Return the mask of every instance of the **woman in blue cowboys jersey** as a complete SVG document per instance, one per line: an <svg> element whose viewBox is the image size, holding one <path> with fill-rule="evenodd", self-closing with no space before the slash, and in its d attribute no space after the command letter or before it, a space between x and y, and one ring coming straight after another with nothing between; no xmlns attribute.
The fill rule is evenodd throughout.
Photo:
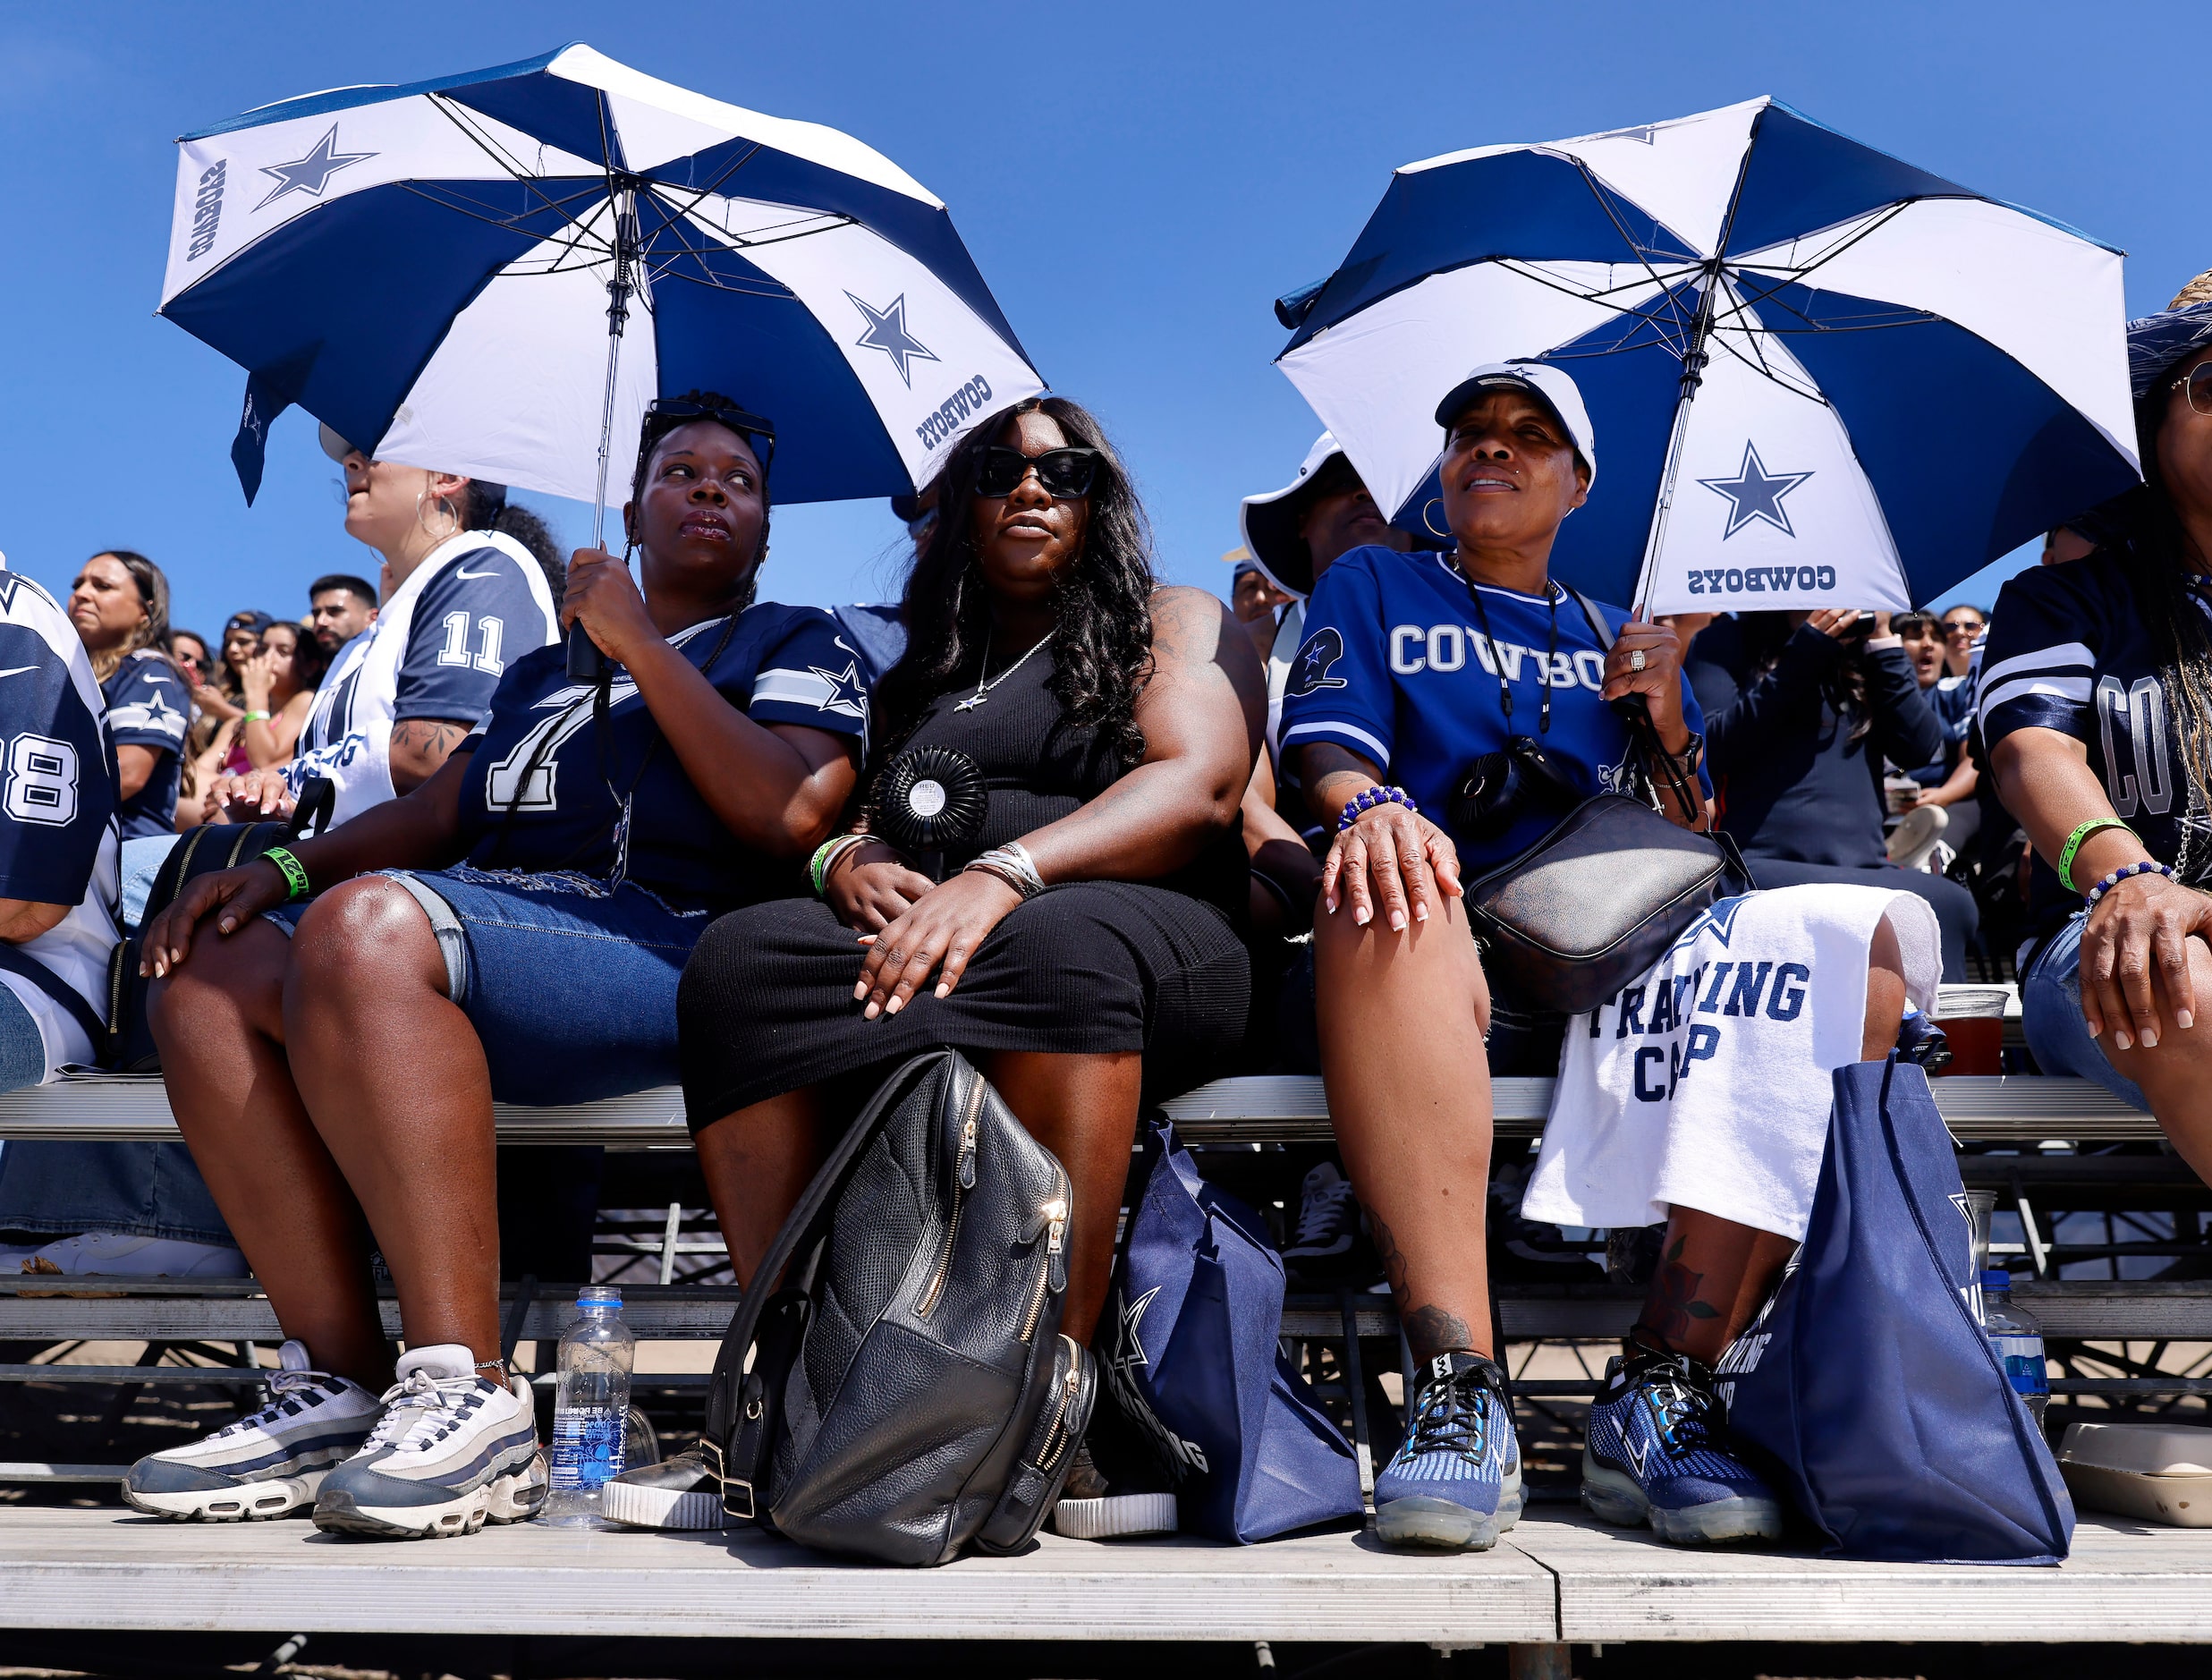
<svg viewBox="0 0 2212 1680"><path fill-rule="evenodd" d="M1610 1521L1649 1521L1665 1539L1708 1540L1778 1535L1781 1512L1772 1491L1727 1448L1708 1365L1751 1314L1801 1233L1825 1133L1828 1079L1809 1052L1844 1040L1836 1060L1886 1052L1898 1029L1905 989L1885 909L1918 901L1870 894L1852 903L1864 925L1835 980L1793 963L1801 988L1774 994L1772 1022L1749 1022L1776 963L1762 961L1723 1029L1697 1014L1703 987L1666 979L1674 954L1592 1016L1547 1019L1485 976L1461 901L1462 879L1511 859L1541 837L1582 797L1670 785L1662 767L1644 763L1610 700L1639 693L1687 792L1699 793L1699 717L1673 630L1586 600L1550 580L1548 560L1558 526L1587 500L1598 462L1593 431L1574 381L1556 366L1517 362L1479 369L1441 402L1443 514L1457 546L1446 554L1354 548L1321 578L1307 607L1307 636L1287 683L1281 738L1317 814L1335 830L1315 938L1321 1060L1337 1139L1426 1379L1410 1400L1407 1439L1376 1482L1378 1534L1395 1544L1487 1547L1520 1512L1519 1456L1493 1341L1483 1227L1489 1162L1489 1074L1559 1073L1559 1090L1524 1210L1533 1218L1572 1225L1642 1224L1672 1205L1665 1260L1626 1359L1615 1361L1591 1417L1584 1498ZM1761 1066L1776 1085L1811 1093L1787 1139L1766 1137L1772 1116L1691 1114L1690 1101L1745 1065L1738 1046L1771 1043L1806 1064ZM1538 745L1564 786L1489 813L1453 810L1453 791L1475 759L1521 737ZM1577 1218L1536 1193L1553 1169L1586 1198L1602 1192L1633 1209L1629 1217ZM1683 1192L1665 1177L1683 1152L1722 1167L1726 1190ZM1751 1209L1778 1180L1798 1197L1794 1218ZM1706 814L1661 792L1658 808L1678 825L1701 827ZM1604 1071L1633 1056L1634 1101ZM1934 931L1921 927L1924 984L1933 986Z"/></svg>
<svg viewBox="0 0 2212 1680"><path fill-rule="evenodd" d="M877 688L883 741L876 763L930 748L967 755L987 788L980 833L943 851L940 879L880 839L841 837L817 858L823 902L780 901L721 919L701 941L682 982L682 1030L687 1107L734 1270L746 1282L817 1165L828 1137L887 1064L944 1043L972 1052L1018 1118L1061 1160L1072 1180L1072 1218L1063 1330L1088 1341L1104 1302L1141 1090L1167 1094L1213 1075L1242 1045L1250 964L1237 932L1249 875L1235 821L1264 718L1264 680L1249 640L1215 596L1155 584L1140 504L1095 418L1065 398L1042 396L988 417L953 450L939 475L938 523L907 581L907 651ZM706 1466L691 1457L673 1475L702 1480ZM654 1489L673 1500L686 1490L662 1476Z"/></svg>
<svg viewBox="0 0 2212 1680"><path fill-rule="evenodd" d="M559 568L550 535L537 516L509 504L504 486L376 459L323 428L323 448L345 471L347 533L382 555L382 606L374 625L343 646L323 679L291 761L280 773L253 772L221 783L217 797L239 820L252 820L276 810L313 776L336 784L335 820L342 821L428 780L479 720L508 666L555 640Z"/></svg>
<svg viewBox="0 0 2212 1680"><path fill-rule="evenodd" d="M564 617L582 624L614 666L606 686L571 683L558 645L527 653L508 666L486 716L431 780L281 854L193 882L147 932L154 1025L179 1123L268 1291L306 1386L326 1401L309 1427L299 1408L139 1464L125 1486L133 1505L174 1515L277 1514L313 1501L318 1525L366 1535L444 1534L529 1514L545 1487L530 1404L502 1384L492 1101L561 1104L646 1089L674 1078L676 981L694 941L716 912L792 890L852 790L867 715L850 654L823 612L753 602L767 529L771 428L716 396L696 397L648 409L627 526L640 553L641 595L623 560L585 550L571 564ZM369 1282L372 1247L397 1283L407 1353L394 1366Z"/></svg>
<svg viewBox="0 0 2212 1680"><path fill-rule="evenodd" d="M182 677L163 649L168 634L168 588L165 574L149 559L131 551L110 550L88 559L73 581L67 613L82 640L106 700L109 735L116 748L120 793L119 820L123 840L157 837L173 841L182 743L192 716L190 695Z"/></svg>
<svg viewBox="0 0 2212 1680"><path fill-rule="evenodd" d="M2021 961L2022 1029L2043 1071L2091 1078L2151 1113L2200 1177L2212 1181L2212 303L2199 303L2131 323L2129 346L2145 487L2098 511L2102 542L2086 556L2023 573L2004 586L1985 646L1979 691L1979 722L1999 795L2034 845L2031 909L2036 943Z"/></svg>

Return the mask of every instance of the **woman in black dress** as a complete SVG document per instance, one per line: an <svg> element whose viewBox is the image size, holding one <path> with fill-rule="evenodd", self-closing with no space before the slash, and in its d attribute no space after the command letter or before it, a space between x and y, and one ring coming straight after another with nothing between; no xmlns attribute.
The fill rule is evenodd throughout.
<svg viewBox="0 0 2212 1680"><path fill-rule="evenodd" d="M1092 417L1065 399L1045 396L987 420L957 446L940 474L940 518L904 594L910 647L877 690L874 774L899 754L936 746L975 759L989 788L981 835L943 854L941 884L877 837L825 847L823 898L767 903L721 918L699 939L680 990L680 1043L690 1119L738 1280L750 1277L840 1126L889 1065L945 1043L972 1054L1018 1118L1063 1162L1073 1186L1072 1246L1064 1330L1088 1342L1101 1311L1141 1094L1164 1095L1208 1078L1242 1044L1250 981L1238 927L1249 890L1237 818L1264 720L1265 681L1250 643L1219 599L1197 589L1157 587L1136 496Z"/></svg>

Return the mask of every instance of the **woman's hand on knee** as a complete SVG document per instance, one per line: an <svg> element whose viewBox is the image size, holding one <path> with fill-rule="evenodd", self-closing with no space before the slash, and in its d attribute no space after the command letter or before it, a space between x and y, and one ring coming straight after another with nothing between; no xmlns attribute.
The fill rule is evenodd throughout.
<svg viewBox="0 0 2212 1680"><path fill-rule="evenodd" d="M854 999L866 999L865 1019L897 1014L942 965L936 997L949 996L976 950L1002 920L1023 901L1014 888L994 875L980 870L962 872L928 891L911 909L889 923L875 938L855 988Z"/></svg>
<svg viewBox="0 0 2212 1680"><path fill-rule="evenodd" d="M2156 994L2162 989L2174 1028L2186 1031L2193 1025L2195 1001L2187 941L2192 934L2212 942L2212 897L2157 874L2131 877L2107 891L2089 915L2082 936L2079 972L2084 1016L2092 1039L2111 1029L2116 1048L2156 1048L2164 1026Z"/></svg>
<svg viewBox="0 0 2212 1680"><path fill-rule="evenodd" d="M1443 899L1463 895L1455 846L1449 836L1433 823L1394 802L1374 806L1337 835L1322 870L1321 894L1325 908L1333 916L1348 898L1356 924L1365 927L1379 910L1392 931L1404 931L1410 920L1425 922L1443 908Z"/></svg>
<svg viewBox="0 0 2212 1680"><path fill-rule="evenodd" d="M936 885L929 878L914 870L887 844L872 840L852 849L837 860L825 880L825 897L842 921L865 934L875 934L907 912Z"/></svg>
<svg viewBox="0 0 2212 1680"><path fill-rule="evenodd" d="M244 866L197 878L186 883L171 904L148 924L143 935L140 976L158 979L185 963L197 923L213 915L218 933L227 936L266 911L286 903L291 887L275 863L258 860Z"/></svg>

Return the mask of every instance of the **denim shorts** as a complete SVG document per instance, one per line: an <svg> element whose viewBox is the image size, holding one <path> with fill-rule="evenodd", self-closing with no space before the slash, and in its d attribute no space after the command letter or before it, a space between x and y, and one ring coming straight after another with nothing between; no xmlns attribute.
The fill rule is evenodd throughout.
<svg viewBox="0 0 2212 1680"><path fill-rule="evenodd" d="M2022 1032L2029 1048L2044 1074L2089 1078L2136 1107L2148 1111L2150 1106L2138 1085L2120 1073L2105 1056L2103 1039L2090 1037L2081 1005L2078 972L2086 912L2074 913L2061 931L2035 955L2021 980Z"/></svg>
<svg viewBox="0 0 2212 1680"><path fill-rule="evenodd" d="M706 911L682 911L633 881L614 886L576 873L481 870L462 864L441 871L383 871L405 887L425 910L445 960L449 995L461 1004L485 1047L495 1099L522 1105L551 1106L589 1101L678 1082L676 996L684 961L710 919ZM299 904L267 913L290 933L307 906Z"/></svg>

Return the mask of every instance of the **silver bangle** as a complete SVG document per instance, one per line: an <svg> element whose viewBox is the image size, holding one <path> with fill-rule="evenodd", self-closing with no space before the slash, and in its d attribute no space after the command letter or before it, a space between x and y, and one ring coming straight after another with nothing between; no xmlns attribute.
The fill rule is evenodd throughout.
<svg viewBox="0 0 2212 1680"><path fill-rule="evenodd" d="M997 877L1014 888L1025 901L1045 891L1045 885L1030 853L1019 842L1013 842L985 852L966 866L963 871L979 870Z"/></svg>

